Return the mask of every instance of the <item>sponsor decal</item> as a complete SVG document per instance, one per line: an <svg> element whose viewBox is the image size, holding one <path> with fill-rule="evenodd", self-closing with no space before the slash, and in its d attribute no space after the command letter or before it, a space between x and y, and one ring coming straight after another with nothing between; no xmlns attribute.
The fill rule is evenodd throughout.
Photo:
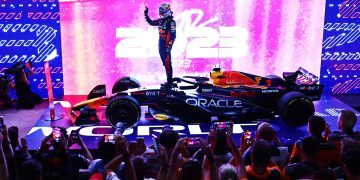
<svg viewBox="0 0 360 180"><path fill-rule="evenodd" d="M205 93L212 93L212 89L202 89L202 92Z"/></svg>
<svg viewBox="0 0 360 180"><path fill-rule="evenodd" d="M251 97L255 97L256 93L255 91L240 91L242 92L231 91L230 94L231 97L240 98L247 97L245 98Z"/></svg>
<svg viewBox="0 0 360 180"><path fill-rule="evenodd" d="M160 91L146 91L145 94L145 96L160 96Z"/></svg>
<svg viewBox="0 0 360 180"><path fill-rule="evenodd" d="M271 90L271 89L267 90L262 90L262 93L278 93L279 91L275 89Z"/></svg>
<svg viewBox="0 0 360 180"><path fill-rule="evenodd" d="M95 94L101 94L105 92L105 91L104 87L103 89L98 90L100 89L94 89L92 92Z"/></svg>
<svg viewBox="0 0 360 180"><path fill-rule="evenodd" d="M162 121L170 119L169 118L169 116L165 114L155 114L153 117L158 120Z"/></svg>
<svg viewBox="0 0 360 180"><path fill-rule="evenodd" d="M317 90L321 87L319 86L300 86L300 90L305 90L309 91L313 90Z"/></svg>
<svg viewBox="0 0 360 180"><path fill-rule="evenodd" d="M186 98L186 103L193 106L211 107L220 108L241 108L242 106L241 107L242 102L239 100L216 100L212 99L208 100L206 99L188 98L187 100Z"/></svg>
<svg viewBox="0 0 360 180"><path fill-rule="evenodd" d="M267 86L271 86L271 79L267 79L269 80L266 80Z"/></svg>

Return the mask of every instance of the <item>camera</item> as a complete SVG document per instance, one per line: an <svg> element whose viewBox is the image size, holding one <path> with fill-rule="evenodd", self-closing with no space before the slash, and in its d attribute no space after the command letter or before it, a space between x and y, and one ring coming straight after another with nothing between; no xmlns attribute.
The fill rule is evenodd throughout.
<svg viewBox="0 0 360 180"><path fill-rule="evenodd" d="M16 75L15 74L20 72L22 70L26 68L29 68L33 66L31 61L27 61L23 62L18 62L16 63L12 66L6 71L4 72L7 74L12 74Z"/></svg>
<svg viewBox="0 0 360 180"><path fill-rule="evenodd" d="M190 147L197 147L201 146L200 139L201 138L187 138L186 141L186 145Z"/></svg>
<svg viewBox="0 0 360 180"><path fill-rule="evenodd" d="M61 135L61 131L59 127L53 127L52 136L53 141L56 143L58 143L60 141Z"/></svg>
<svg viewBox="0 0 360 180"><path fill-rule="evenodd" d="M226 132L232 123L230 122L214 122L214 126L215 130L219 131L223 131Z"/></svg>

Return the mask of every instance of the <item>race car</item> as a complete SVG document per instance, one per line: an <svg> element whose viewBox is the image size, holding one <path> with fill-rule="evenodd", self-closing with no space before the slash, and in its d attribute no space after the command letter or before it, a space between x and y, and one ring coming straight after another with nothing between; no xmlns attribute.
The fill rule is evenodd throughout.
<svg viewBox="0 0 360 180"><path fill-rule="evenodd" d="M173 78L171 88L153 87L141 87L139 82L135 79L130 77L121 78L114 84L111 95L105 95L105 85L95 87L89 95L88 100L78 103L71 108L74 115L77 111L84 112L77 116L78 125L81 119L86 119L85 110L93 110L101 106L106 106L106 118L110 125L115 127L118 122L124 123L128 128L137 125L141 115L141 110L140 106L148 106L148 111L155 119L162 120L169 120L182 121L188 123L209 123L212 117L216 117L219 121L251 121L261 118L265 118L274 117L278 114L289 126L297 126L302 125L307 122L308 118L313 115L315 111L313 101L319 100L323 89L323 85L319 83L318 78L304 69L300 68L294 72L283 72L283 78L273 75L264 77L237 71L222 71L220 67L214 67L210 74L210 78L202 77L185 76L182 78Z"/></svg>

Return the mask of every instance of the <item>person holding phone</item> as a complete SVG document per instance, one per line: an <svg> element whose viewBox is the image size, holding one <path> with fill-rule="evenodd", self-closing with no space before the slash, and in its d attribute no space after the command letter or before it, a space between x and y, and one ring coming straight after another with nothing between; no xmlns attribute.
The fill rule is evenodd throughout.
<svg viewBox="0 0 360 180"><path fill-rule="evenodd" d="M44 165L43 174L45 179L78 179L79 173L79 168L88 168L89 164L93 159L85 144L83 142L78 132L74 132L70 133L70 138L68 135L65 128L61 127L53 127L53 132L46 136L43 140L37 154L36 154L35 158L41 161ZM82 150L84 155L75 153L70 153L68 150L75 144L80 146ZM53 147L53 151L49 151L50 147Z"/></svg>
<svg viewBox="0 0 360 180"><path fill-rule="evenodd" d="M135 156L139 156L143 154L146 150L146 146L144 142L144 138L142 137L137 137L137 140L135 141L131 141L129 144L129 150L131 155Z"/></svg>
<svg viewBox="0 0 360 180"><path fill-rule="evenodd" d="M282 165L287 157L288 157L288 153L287 149L283 147L278 138L278 136L272 125L266 122L262 122L258 123L258 126L254 137L251 137L250 140L245 139L247 135L246 134L245 136L246 130L241 139L241 147L243 147L247 148L243 154L243 158L245 162L245 165L250 165L251 163L251 156L252 150L251 146L257 141L261 140L265 140L267 142L271 145L271 150L272 154L271 159L271 164L269 164L269 166ZM282 160L277 160L276 157L284 157L284 159Z"/></svg>
<svg viewBox="0 0 360 180"><path fill-rule="evenodd" d="M128 147L128 143L124 136L116 136L115 141L115 148L117 149L118 155L112 160L105 165L106 180L107 179L114 179L112 180L120 179L116 173L115 172L118 167L119 167L120 163L124 162L126 170L126 175L127 179L137 179L136 173L134 167Z"/></svg>

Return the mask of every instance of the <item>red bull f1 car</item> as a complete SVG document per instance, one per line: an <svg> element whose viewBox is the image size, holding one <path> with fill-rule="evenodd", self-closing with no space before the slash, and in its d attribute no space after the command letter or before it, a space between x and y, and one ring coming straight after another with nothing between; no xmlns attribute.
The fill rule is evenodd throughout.
<svg viewBox="0 0 360 180"><path fill-rule="evenodd" d="M72 111L77 117L78 124L90 114L88 110L93 110L100 106L106 106L106 119L114 128L117 122L122 122L128 127L136 125L140 118L141 114L141 110L140 106L148 106L148 111L155 119L162 120L172 119L173 120L180 120L187 123L209 123L211 118L215 116L221 121L251 121L261 118L274 117L278 114L289 126L298 126L306 123L309 117L313 115L315 111L313 101L319 100L323 89L323 85L319 84L317 77L304 69L300 68L294 72L284 72L282 78L274 75L264 77L237 71L222 71L220 67L215 67L210 73L210 78L186 76L182 78L174 78L170 87L164 88L158 87L154 88L146 87L140 87L140 83L133 78L129 77L120 78L113 87L111 95L105 95L105 85L98 86L92 90L88 97L87 101L80 102L72 107Z"/></svg>

